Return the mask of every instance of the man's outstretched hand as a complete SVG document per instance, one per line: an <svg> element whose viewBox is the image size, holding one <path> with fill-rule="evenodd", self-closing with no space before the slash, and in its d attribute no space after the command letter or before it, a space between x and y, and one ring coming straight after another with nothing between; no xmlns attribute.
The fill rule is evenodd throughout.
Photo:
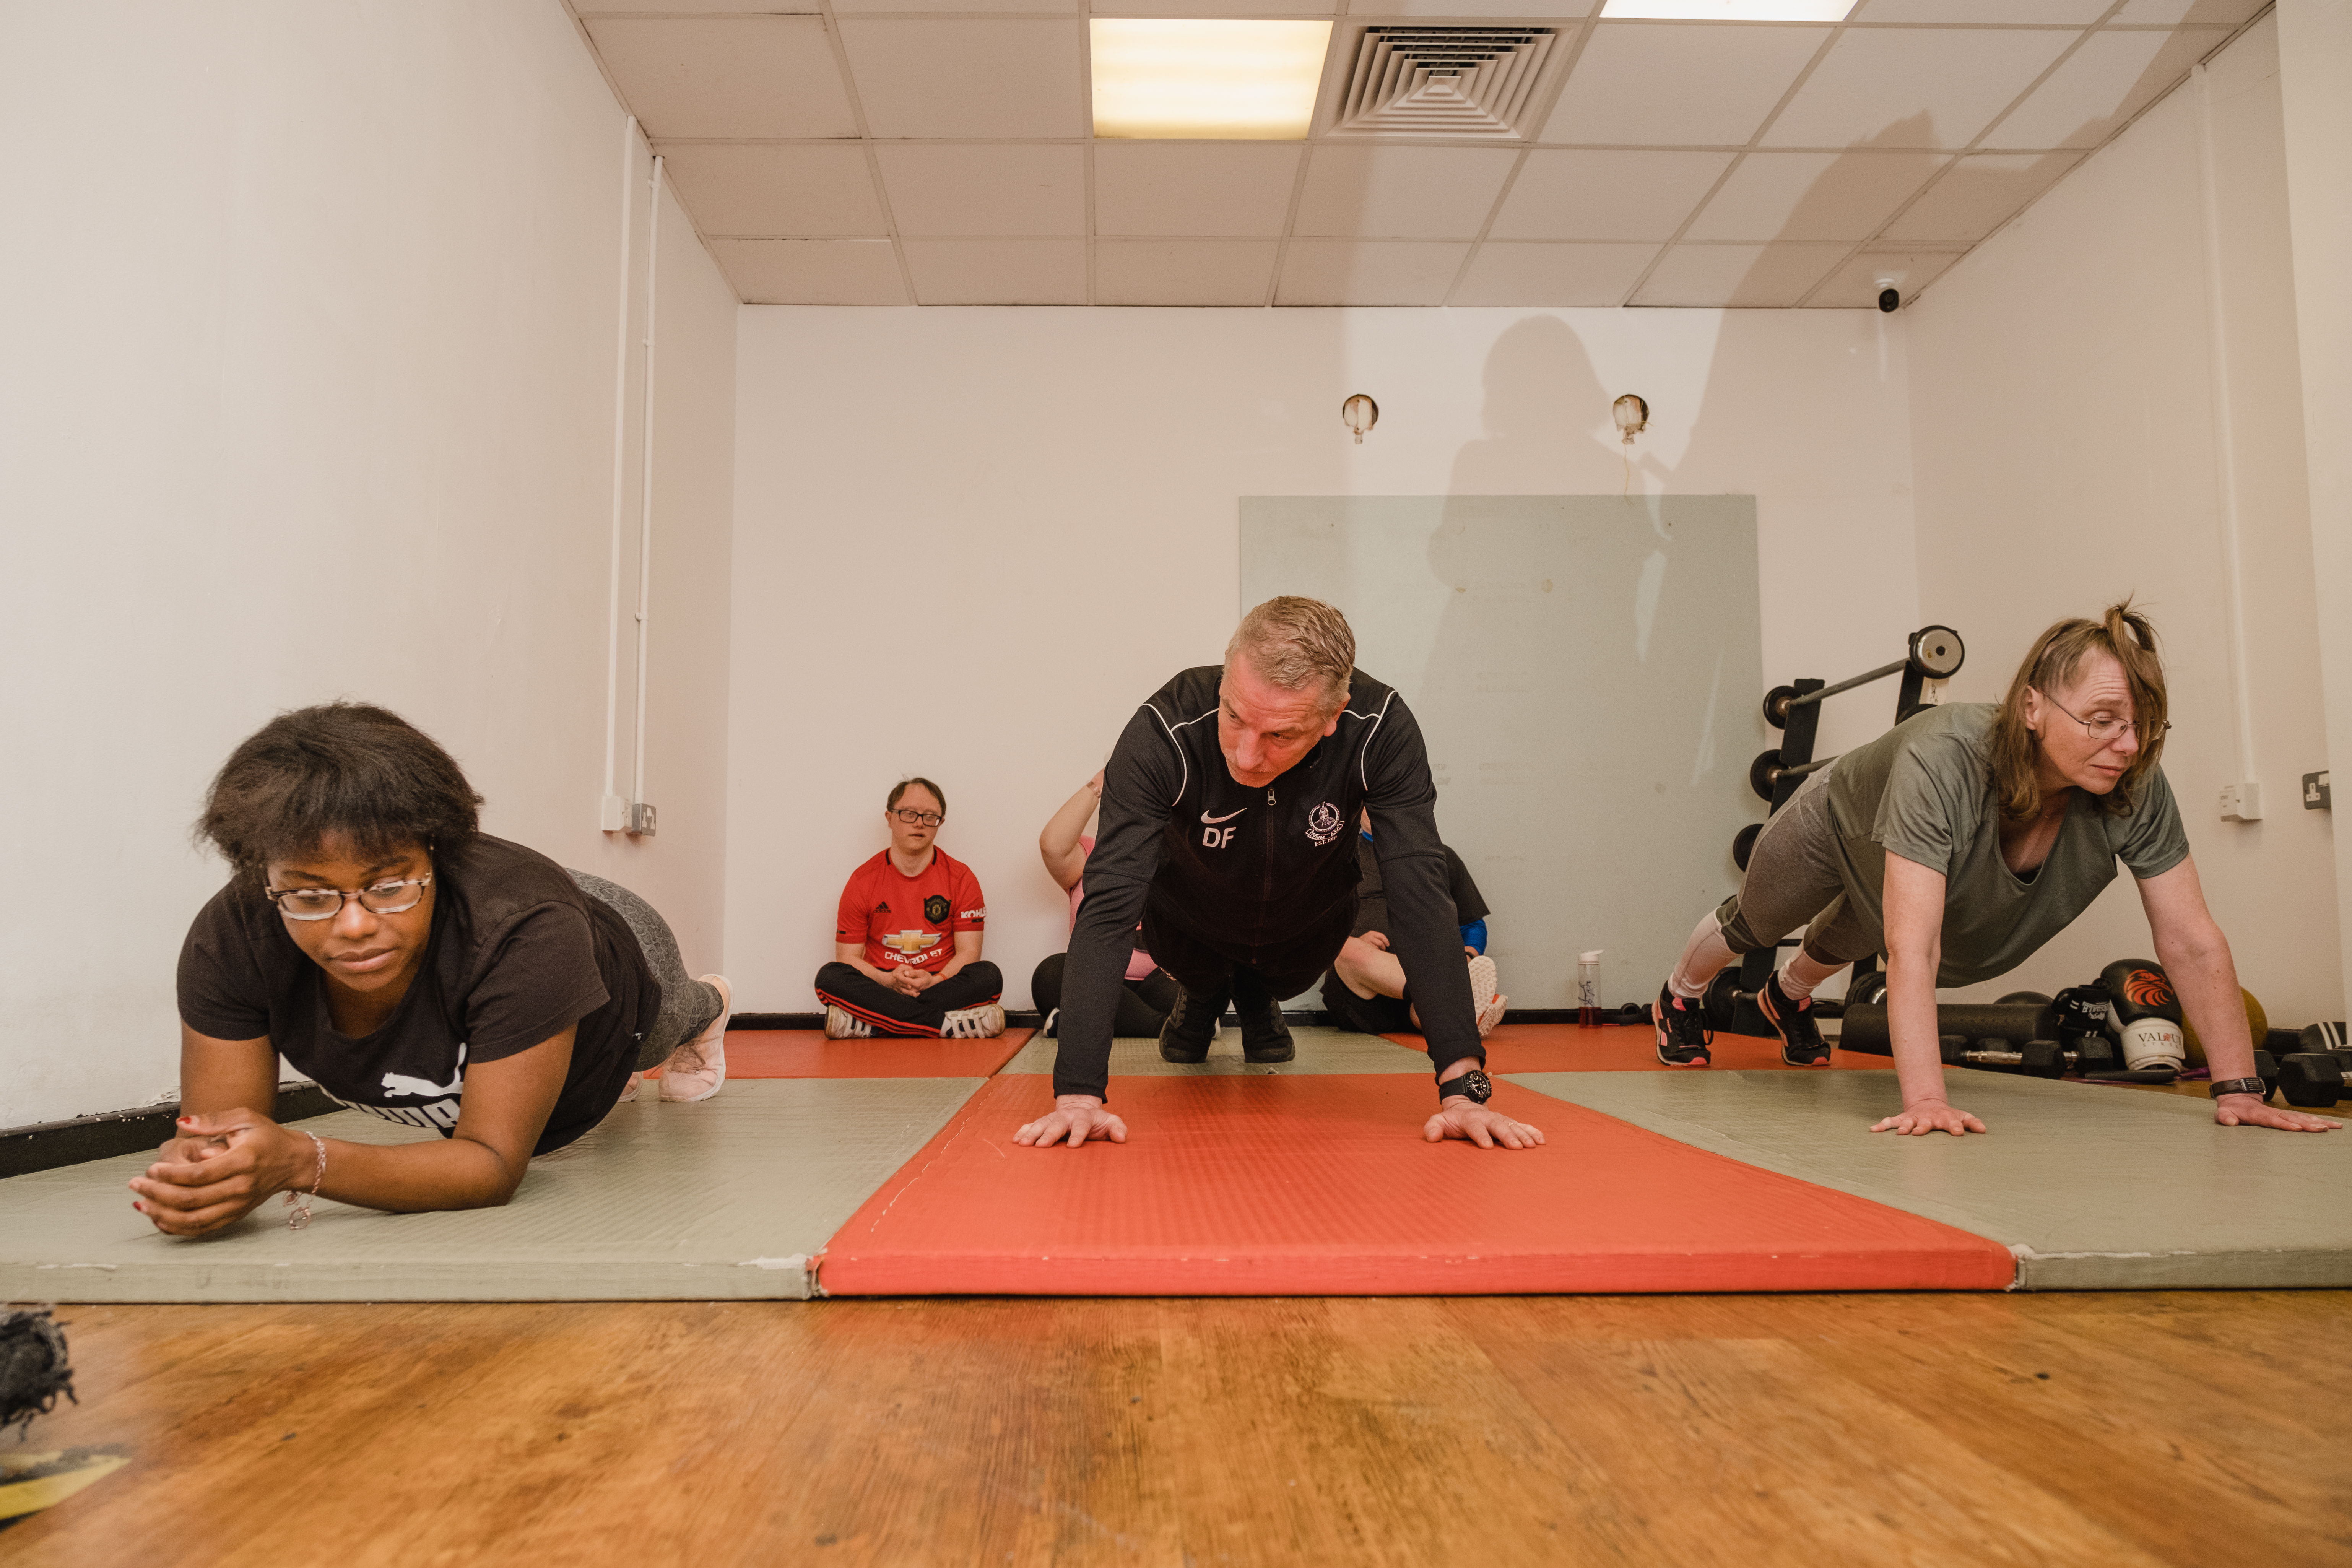
<svg viewBox="0 0 2352 1568"><path fill-rule="evenodd" d="M1122 1119L1108 1111L1098 1098L1082 1095L1057 1096L1055 1108L1050 1113L1020 1128L1013 1138L1017 1144L1042 1147L1063 1143L1076 1148L1097 1137L1115 1142L1124 1142L1128 1132Z"/></svg>
<svg viewBox="0 0 2352 1568"><path fill-rule="evenodd" d="M1512 1149L1532 1148L1546 1142L1541 1130L1462 1096L1444 1101L1440 1110L1425 1122L1423 1134L1427 1142L1438 1142L1451 1137L1469 1141L1482 1148L1503 1147Z"/></svg>

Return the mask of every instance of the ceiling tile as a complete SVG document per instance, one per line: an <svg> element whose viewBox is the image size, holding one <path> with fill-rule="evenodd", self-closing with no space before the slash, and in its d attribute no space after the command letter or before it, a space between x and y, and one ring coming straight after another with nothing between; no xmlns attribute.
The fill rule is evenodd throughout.
<svg viewBox="0 0 2352 1568"><path fill-rule="evenodd" d="M1645 306L1755 307L1770 308L1792 306L1847 253L1849 246L1791 244L1766 246L1675 246L1670 249L1631 302Z"/></svg>
<svg viewBox="0 0 2352 1568"><path fill-rule="evenodd" d="M1864 252L1842 265L1806 303L1814 308L1875 308L1880 276L1897 277L1899 290L1907 300L1960 258L1960 252Z"/></svg>
<svg viewBox="0 0 2352 1568"><path fill-rule="evenodd" d="M1346 8L1350 16L1456 17L1505 18L1510 21L1544 21L1586 17L1598 7L1597 0L1517 0L1498 9L1493 0L1359 0Z"/></svg>
<svg viewBox="0 0 2352 1568"><path fill-rule="evenodd" d="M974 145L883 143L875 148L892 216L900 236L1084 235L1086 231L1085 154L1076 145Z"/></svg>
<svg viewBox="0 0 2352 1568"><path fill-rule="evenodd" d="M1489 234L1496 238L1546 238L1625 241L1666 239L1672 236L1734 159L1728 153L1538 150L1529 153Z"/></svg>
<svg viewBox="0 0 2352 1568"><path fill-rule="evenodd" d="M1979 154L1964 157L1878 237L1897 245L1972 245L1991 233L2077 163L2081 154L2066 153L2033 154Z"/></svg>
<svg viewBox="0 0 2352 1568"><path fill-rule="evenodd" d="M865 239L763 239L717 238L710 242L711 250L743 301L754 304L901 305L909 303L889 241Z"/></svg>
<svg viewBox="0 0 2352 1568"><path fill-rule="evenodd" d="M1097 142L1094 150L1095 229L1098 235L1158 235L1279 236L1284 230L1303 144L1223 141L1205 142Z"/></svg>
<svg viewBox="0 0 2352 1568"><path fill-rule="evenodd" d="M1846 30L1762 139L1767 145L1828 147L1864 145L1936 148L1965 146L2079 36L2064 29L1876 29L1856 27Z"/></svg>
<svg viewBox="0 0 2352 1568"><path fill-rule="evenodd" d="M926 305L1076 305L1087 302L1086 248L1083 239L910 239L903 242L919 303Z"/></svg>
<svg viewBox="0 0 2352 1568"><path fill-rule="evenodd" d="M688 15L730 14L752 15L784 14L817 14L823 9L818 0L574 0L573 9L583 16L614 14L685 14Z"/></svg>
<svg viewBox="0 0 2352 1568"><path fill-rule="evenodd" d="M1169 18L1193 17L1328 17L1338 9L1337 0L1098 0L1089 8L1095 16Z"/></svg>
<svg viewBox="0 0 2352 1568"><path fill-rule="evenodd" d="M1955 23L1985 26L2006 24L2068 24L2084 26L2097 22L2109 7L2113 0L1869 0L1868 5L1853 15L1852 20L1871 25L1896 23Z"/></svg>
<svg viewBox="0 0 2352 1568"><path fill-rule="evenodd" d="M1481 230L1518 153L1508 149L1376 146L1324 143L1314 148L1293 232L1304 236L1379 238L1473 237Z"/></svg>
<svg viewBox="0 0 2352 1568"><path fill-rule="evenodd" d="M913 13L965 14L1013 13L1034 15L1042 13L1066 13L1075 16L1084 9L1081 0L834 0L833 8L837 16L866 13Z"/></svg>
<svg viewBox="0 0 2352 1568"><path fill-rule="evenodd" d="M660 145L668 178L705 236L886 237L887 226L863 146L855 142L784 145L688 143Z"/></svg>
<svg viewBox="0 0 2352 1568"><path fill-rule="evenodd" d="M1829 28L1657 25L1599 22L1539 139L1548 142L1643 145L1744 145L1830 34Z"/></svg>
<svg viewBox="0 0 2352 1568"><path fill-rule="evenodd" d="M1292 306L1433 306L1442 303L1470 247L1467 243L1295 239L1287 247L1276 303Z"/></svg>
<svg viewBox="0 0 2352 1568"><path fill-rule="evenodd" d="M1684 235L1686 239L1734 241L1857 241L1868 237L1948 160L1932 153L1853 151L1843 153L1753 153L1744 157Z"/></svg>
<svg viewBox="0 0 2352 1568"><path fill-rule="evenodd" d="M2109 25L2143 25L2171 26L2184 23L2237 26L2252 18L2267 5L2272 0L2128 0Z"/></svg>
<svg viewBox="0 0 2352 1568"><path fill-rule="evenodd" d="M1596 244L1530 241L1488 242L1481 246L1448 303L1459 307L1612 307L1619 304L1660 248L1656 244Z"/></svg>
<svg viewBox="0 0 2352 1568"><path fill-rule="evenodd" d="M871 134L878 138L1078 137L1087 133L1079 20L1003 20L942 17L924 20L846 19L838 24Z"/></svg>
<svg viewBox="0 0 2352 1568"><path fill-rule="evenodd" d="M820 16L748 16L740 18L652 20L615 18L584 24L630 109L654 138L823 138L856 136L856 124Z"/></svg>
<svg viewBox="0 0 2352 1568"><path fill-rule="evenodd" d="M1098 239L1095 250L1095 300L1100 305L1225 307L1256 307L1265 304L1278 249L1278 241L1272 239Z"/></svg>
<svg viewBox="0 0 2352 1568"><path fill-rule="evenodd" d="M2105 142L2121 125L2182 79L2198 60L2229 37L2221 29L2188 29L2181 32L2131 31L2095 33L1982 142L1986 147L2093 148Z"/></svg>

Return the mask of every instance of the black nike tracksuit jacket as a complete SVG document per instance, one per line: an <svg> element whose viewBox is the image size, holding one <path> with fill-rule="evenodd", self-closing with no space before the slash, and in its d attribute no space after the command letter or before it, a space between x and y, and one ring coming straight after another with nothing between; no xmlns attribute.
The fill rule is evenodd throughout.
<svg viewBox="0 0 2352 1568"><path fill-rule="evenodd" d="M1060 1017L1055 1093L1104 1095L1120 980L1147 903L1238 963L1250 964L1253 950L1276 948L1353 909L1359 873L1355 840L1359 807L1369 807L1391 915L1390 942L1406 972L1437 1072L1465 1056L1485 1059L1433 809L1436 796L1422 734L1407 705L1393 689L1357 670L1337 729L1268 788L1250 788L1233 780L1217 741L1222 667L1183 670L1148 700L1126 727L1106 767L1096 844L1085 865L1086 895L1071 936Z"/></svg>

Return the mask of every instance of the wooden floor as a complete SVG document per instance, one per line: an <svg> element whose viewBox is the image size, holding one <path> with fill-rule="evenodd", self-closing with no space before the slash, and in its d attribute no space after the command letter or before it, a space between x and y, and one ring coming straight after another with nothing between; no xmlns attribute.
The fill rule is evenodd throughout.
<svg viewBox="0 0 2352 1568"><path fill-rule="evenodd" d="M100 1307L65 1308L83 1404L37 1422L29 1447L121 1444L133 1461L78 1496L0 1534L11 1565L315 1564L1233 1563L2196 1564L2352 1563L2352 1296L2309 1293L1374 1300L947 1300L811 1303Z"/></svg>

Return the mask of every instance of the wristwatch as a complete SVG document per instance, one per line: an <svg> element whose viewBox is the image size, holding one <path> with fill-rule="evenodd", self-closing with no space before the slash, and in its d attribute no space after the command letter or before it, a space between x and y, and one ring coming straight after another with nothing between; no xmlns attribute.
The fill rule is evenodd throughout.
<svg viewBox="0 0 2352 1568"><path fill-rule="evenodd" d="M2267 1100L2271 1089L2259 1078L2242 1078L2234 1079L2212 1081L2208 1093L2214 1100L2229 1094L2247 1093Z"/></svg>
<svg viewBox="0 0 2352 1568"><path fill-rule="evenodd" d="M1483 1105L1492 1098L1492 1082L1481 1068L1473 1068L1470 1071L1437 1086L1441 1100L1457 1096L1465 1097L1475 1103Z"/></svg>

